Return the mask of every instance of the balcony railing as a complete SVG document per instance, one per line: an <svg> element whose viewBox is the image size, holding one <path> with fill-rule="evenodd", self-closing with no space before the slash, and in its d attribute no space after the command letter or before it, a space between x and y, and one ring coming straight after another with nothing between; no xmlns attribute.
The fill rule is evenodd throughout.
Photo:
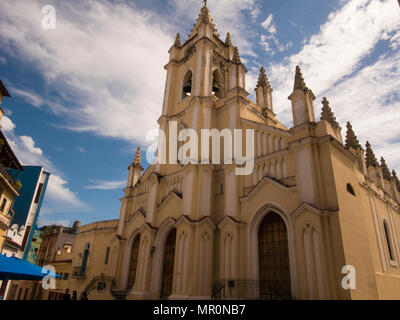
<svg viewBox="0 0 400 320"><path fill-rule="evenodd" d="M13 187L15 189L16 189L18 192L21 187L21 182L18 180L14 178L14 177L9 171L6 167L2 166L0 166L0 172L4 177Z"/></svg>
<svg viewBox="0 0 400 320"><path fill-rule="evenodd" d="M290 294L290 289L284 289L269 281L265 281L246 279L226 280L224 279L216 281L212 287L212 299L217 300L233 299L256 300L292 300L293 298Z"/></svg>
<svg viewBox="0 0 400 320"><path fill-rule="evenodd" d="M79 279L85 279L86 277L86 269L82 269L81 266L76 266L78 267L73 267L72 274L72 278Z"/></svg>

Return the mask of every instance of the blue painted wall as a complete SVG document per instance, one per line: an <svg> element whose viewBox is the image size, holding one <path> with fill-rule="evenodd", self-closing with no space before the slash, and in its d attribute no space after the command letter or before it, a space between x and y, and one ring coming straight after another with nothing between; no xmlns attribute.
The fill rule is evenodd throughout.
<svg viewBox="0 0 400 320"><path fill-rule="evenodd" d="M17 224L20 228L20 226L25 225L29 212L31 205L35 199L36 193L35 193L38 182L42 168L41 166L23 166L25 170L21 173L17 173L15 170L15 174L18 174L18 180L20 180L22 185L21 189L19 190L20 196L16 197L13 205L14 215L11 224ZM43 174L46 175L43 186L39 201L37 207L36 214L34 218L30 233L26 243L24 255L24 260L28 257L30 246L33 235L36 228L41 206L42 205L48 182L50 173L43 171Z"/></svg>

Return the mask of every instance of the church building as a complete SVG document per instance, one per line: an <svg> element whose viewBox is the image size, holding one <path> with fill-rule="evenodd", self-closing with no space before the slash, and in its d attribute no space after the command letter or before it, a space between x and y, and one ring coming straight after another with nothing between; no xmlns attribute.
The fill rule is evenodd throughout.
<svg viewBox="0 0 400 320"><path fill-rule="evenodd" d="M247 71L228 33L224 42L219 36L208 9L205 4L186 42L182 42L179 33L169 51L170 57L167 64L164 100L158 122L161 130L169 136L171 122L176 121L178 131L188 128L195 130L201 137L201 129L254 131L254 169L250 175L237 175L235 169L241 166L234 161L219 164L203 163L199 146L198 164L177 162L161 164L156 161L143 171L139 148L131 165L118 219L102 223L96 234L104 243L89 244L77 239L75 250L84 252L86 270L90 269L90 259L107 261L96 276L110 281L111 292L116 298L136 299L400 299L400 183L394 171L390 172L383 158L378 162L369 142L363 150L349 122L344 140L341 129L326 98L322 102L322 113L319 121L314 112L315 95L306 85L299 67L294 70L293 92L288 92L288 108L292 108L293 126L288 128L277 119L274 109L272 90L265 70L262 66L255 91L256 102L251 101L245 85ZM209 158L218 150L222 156L227 143L222 137L219 148L210 148ZM163 146L168 160L175 147L168 138ZM73 261L77 266L83 258L77 255ZM95 282L88 276L85 281L93 287ZM102 258L91 258L95 254L94 249ZM108 236L102 238L101 231Z"/></svg>

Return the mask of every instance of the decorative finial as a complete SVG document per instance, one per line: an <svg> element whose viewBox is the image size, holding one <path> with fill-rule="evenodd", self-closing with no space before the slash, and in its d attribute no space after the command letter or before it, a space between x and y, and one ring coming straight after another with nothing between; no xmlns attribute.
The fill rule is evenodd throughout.
<svg viewBox="0 0 400 320"><path fill-rule="evenodd" d="M374 153L369 142L367 140L366 145L366 163L367 167L371 166L375 167L379 167L379 165Z"/></svg>
<svg viewBox="0 0 400 320"><path fill-rule="evenodd" d="M204 6L207 6L207 0L203 0Z"/></svg>
<svg viewBox="0 0 400 320"><path fill-rule="evenodd" d="M241 58L239 52L238 47L235 46L234 49L233 58L233 62L239 64L241 64Z"/></svg>
<svg viewBox="0 0 400 320"><path fill-rule="evenodd" d="M268 88L272 90L264 68L265 67L261 66L260 71L260 72L257 84L257 88L260 87L264 87Z"/></svg>
<svg viewBox="0 0 400 320"><path fill-rule="evenodd" d="M348 148L352 147L355 149L361 148L361 146L352 128L352 126L349 121L348 123L347 121L347 126L346 124L347 129L345 147Z"/></svg>
<svg viewBox="0 0 400 320"><path fill-rule="evenodd" d="M228 32L226 36L225 45L228 46L232 46L231 37L230 33Z"/></svg>
<svg viewBox="0 0 400 320"><path fill-rule="evenodd" d="M381 161L382 174L384 179L391 180L392 178L390 171L391 170L389 170L384 158L382 157L381 156L380 163Z"/></svg>
<svg viewBox="0 0 400 320"><path fill-rule="evenodd" d="M392 172L392 176L394 180L397 190L400 192L400 180L399 180L395 171L394 169Z"/></svg>
<svg viewBox="0 0 400 320"><path fill-rule="evenodd" d="M304 91L308 91L308 89L305 84L304 78L303 77L299 66L296 66L295 80L294 85L294 90L299 89Z"/></svg>
<svg viewBox="0 0 400 320"><path fill-rule="evenodd" d="M176 47L181 47L181 42L180 33L177 33L174 45Z"/></svg>
<svg viewBox="0 0 400 320"><path fill-rule="evenodd" d="M133 163L133 165L137 167L141 167L141 160L140 145L137 149Z"/></svg>
<svg viewBox="0 0 400 320"><path fill-rule="evenodd" d="M327 121L335 128L339 127L339 125L329 105L329 102L325 96L322 101L323 107L322 106L321 120L325 120Z"/></svg>

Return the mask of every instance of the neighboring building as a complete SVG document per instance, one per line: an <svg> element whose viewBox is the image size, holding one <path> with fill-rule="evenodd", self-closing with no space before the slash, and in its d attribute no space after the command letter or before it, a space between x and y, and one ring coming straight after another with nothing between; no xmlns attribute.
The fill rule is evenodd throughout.
<svg viewBox="0 0 400 320"><path fill-rule="evenodd" d="M41 227L40 229L36 229L33 231L33 235L28 253L27 258L26 260L31 263L36 264L36 263L41 245L42 241L41 235L42 229Z"/></svg>
<svg viewBox="0 0 400 320"><path fill-rule="evenodd" d="M22 166L15 155L2 131L0 129L0 252L2 252L14 212L12 208L14 201L19 195L19 191L21 187L21 183L18 179L18 176L23 170ZM1 80L0 79L0 104L2 103L3 97L11 97ZM7 286L7 282L3 281L0 281L0 301L4 297ZM19 229L15 226L11 232L18 238L24 230L16 230ZM19 243L12 243L16 250L19 250ZM0 106L0 121L4 114L2 109ZM14 177L11 173L11 170L14 170Z"/></svg>
<svg viewBox="0 0 400 320"><path fill-rule="evenodd" d="M20 174L19 178L22 184L22 188L20 190L20 195L15 201L13 205L14 215L11 223L13 228L7 232L6 239L7 239L2 252L7 256L15 256L20 258L27 259L32 238L37 225L37 221L40 213L40 209L43 202L50 174L41 166L23 166L24 170L22 174Z"/></svg>
<svg viewBox="0 0 400 320"><path fill-rule="evenodd" d="M365 154L349 122L345 140L327 100L323 100L321 120L317 121L314 112L314 94L305 84L300 68L296 68L293 91L290 95L294 126L288 129L277 119L273 110L272 89L262 67L256 88L256 104L249 99L245 84L246 69L228 34L224 42L218 35L208 9L205 4L188 39L182 45L179 34L170 50L163 107L159 125L171 140L167 145L159 144L159 152L165 148L167 159L178 150L169 134L169 121L177 121L179 130L192 127L200 138L200 129L255 130L254 140L242 143L242 151L253 145L255 149L254 169L250 175L236 175L237 164L151 164L143 174L139 148L131 166L121 204L119 220L103 221L80 227L72 259L73 275L68 285L71 291L89 292L89 299L127 298L131 299L400 299L400 183L394 171L390 172L383 159L378 163L368 142ZM342 285L346 271L355 277L356 287L349 289ZM195 152L192 156L198 163L213 157L195 157ZM226 146L221 143L222 155Z"/></svg>
<svg viewBox="0 0 400 320"><path fill-rule="evenodd" d="M37 259L37 264L41 266L52 265L55 269L56 273L64 277L60 280L56 280L56 289L43 290L40 286L38 289L38 293L35 295L35 299L50 300L61 300L66 288L69 288L69 283L71 275L72 265L72 260L78 229L80 225L79 221L76 221L73 225L73 227L66 227L54 225L50 226L46 226L42 228L41 238L42 240Z"/></svg>
<svg viewBox="0 0 400 320"><path fill-rule="evenodd" d="M3 247L6 234L11 222L13 214L12 205L15 198L19 196L19 190L21 187L21 182L10 173L10 170L13 169L20 173L23 169L20 163L15 155L2 131L0 131L0 249L4 248ZM1 80L0 79L0 105L4 97L11 97ZM0 107L0 121L3 116L3 111Z"/></svg>
<svg viewBox="0 0 400 320"><path fill-rule="evenodd" d="M113 299L113 290L116 290L114 278L117 260L117 249L112 249L116 240L115 235L119 221L116 218L115 220L101 221L93 223L80 227L76 240L74 248L72 275L69 285L70 291L76 290L79 298L84 290L88 295L89 299Z"/></svg>

